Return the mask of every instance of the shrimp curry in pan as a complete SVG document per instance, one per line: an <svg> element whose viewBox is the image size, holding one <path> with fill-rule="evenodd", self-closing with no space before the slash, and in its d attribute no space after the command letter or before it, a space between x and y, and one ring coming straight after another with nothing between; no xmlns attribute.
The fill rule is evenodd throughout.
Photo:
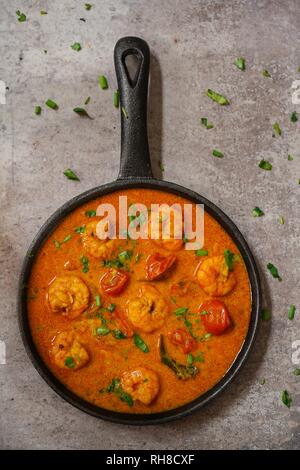
<svg viewBox="0 0 300 470"><path fill-rule="evenodd" d="M164 239L133 239L129 237L100 239L97 235L97 225L100 219L95 213L99 204L110 203L118 210L120 195L127 196L129 205L142 201L149 209L152 204L192 204L189 200L167 192L149 189L128 189L107 194L76 209L60 223L45 242L35 260L28 287L28 313L31 333L38 352L49 369L70 390L88 402L100 407L121 412L152 413L171 409L192 401L213 387L227 372L240 350L247 334L251 311L251 291L246 267L235 243L214 218L204 211L204 246L199 250L186 250L184 237ZM141 225L146 222L136 217L136 223Z"/></svg>

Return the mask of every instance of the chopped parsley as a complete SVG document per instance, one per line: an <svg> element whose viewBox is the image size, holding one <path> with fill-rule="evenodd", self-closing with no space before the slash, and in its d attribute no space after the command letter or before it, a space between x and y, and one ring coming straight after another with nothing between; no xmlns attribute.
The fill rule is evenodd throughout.
<svg viewBox="0 0 300 470"><path fill-rule="evenodd" d="M300 369L299 368L295 368L293 372L294 375L296 376L300 376Z"/></svg>
<svg viewBox="0 0 300 470"><path fill-rule="evenodd" d="M295 316L296 309L295 305L291 304L293 305L290 305L288 312L288 318L289 320L293 320Z"/></svg>
<svg viewBox="0 0 300 470"><path fill-rule="evenodd" d="M94 210L87 210L85 213L85 215L89 218L96 216L96 211Z"/></svg>
<svg viewBox="0 0 300 470"><path fill-rule="evenodd" d="M76 174L72 169L68 168L69 169L66 169L63 173L67 178L71 180L80 181L79 177Z"/></svg>
<svg viewBox="0 0 300 470"><path fill-rule="evenodd" d="M209 88L206 92L206 95L211 99L220 105L229 105L229 100L224 96L210 89Z"/></svg>
<svg viewBox="0 0 300 470"><path fill-rule="evenodd" d="M74 232L79 233L84 233L86 228L84 224L83 226L76 227L74 230Z"/></svg>
<svg viewBox="0 0 300 470"><path fill-rule="evenodd" d="M133 337L133 340L136 347L142 351L142 352L147 353L149 352L149 347L147 345L139 335L135 333Z"/></svg>
<svg viewBox="0 0 300 470"><path fill-rule="evenodd" d="M287 161L292 161L293 159L293 157L290 153L287 158L289 160Z"/></svg>
<svg viewBox="0 0 300 470"><path fill-rule="evenodd" d="M20 12L20 10L18 10L17 9L16 14L18 17L18 21L21 22L25 22L26 20L26 16L25 14Z"/></svg>
<svg viewBox="0 0 300 470"><path fill-rule="evenodd" d="M99 85L103 90L108 88L108 83L106 77L104 75L100 75L98 79Z"/></svg>
<svg viewBox="0 0 300 470"><path fill-rule="evenodd" d="M204 249L199 249L195 251L196 256L206 256L208 255L208 251Z"/></svg>
<svg viewBox="0 0 300 470"><path fill-rule="evenodd" d="M272 164L266 160L262 159L259 164L258 166L262 169L268 171L272 170Z"/></svg>
<svg viewBox="0 0 300 470"><path fill-rule="evenodd" d="M264 69L266 70L263 70L262 74L264 77L269 78L271 77L271 75L268 70Z"/></svg>
<svg viewBox="0 0 300 470"><path fill-rule="evenodd" d="M284 390L281 395L281 399L284 405L286 405L289 409L292 403L292 399L288 391L286 390Z"/></svg>
<svg viewBox="0 0 300 470"><path fill-rule="evenodd" d="M95 303L97 307L101 307L102 306L101 297L98 295L96 295L95 298Z"/></svg>
<svg viewBox="0 0 300 470"><path fill-rule="evenodd" d="M40 115L41 114L42 108L39 106L35 106L35 111L34 111L36 115Z"/></svg>
<svg viewBox="0 0 300 470"><path fill-rule="evenodd" d="M73 43L70 47L74 50L78 52L81 50L81 44L78 42L74 42L76 43Z"/></svg>
<svg viewBox="0 0 300 470"><path fill-rule="evenodd" d="M73 111L77 114L82 117L86 117L90 119L93 119L84 108L78 107L74 108Z"/></svg>
<svg viewBox="0 0 300 470"><path fill-rule="evenodd" d="M271 318L271 313L270 309L266 308L264 309L262 309L261 315L261 319L264 321L269 321Z"/></svg>
<svg viewBox="0 0 300 470"><path fill-rule="evenodd" d="M241 57L242 58L238 58L234 61L234 65L236 65L236 66L239 70L244 71L246 67L245 68L246 61L245 63L245 58Z"/></svg>
<svg viewBox="0 0 300 470"><path fill-rule="evenodd" d="M279 222L282 226L283 225L285 224L285 220L283 216L279 216Z"/></svg>
<svg viewBox="0 0 300 470"><path fill-rule="evenodd" d="M215 148L212 152L212 155L215 157L219 158L223 158L224 156L224 154L220 151L216 149Z"/></svg>
<svg viewBox="0 0 300 470"><path fill-rule="evenodd" d="M92 6L92 4L86 3L85 4L85 8L87 11L91 10Z"/></svg>
<svg viewBox="0 0 300 470"><path fill-rule="evenodd" d="M116 90L113 95L113 103L115 108L119 108L120 97L120 93L119 90Z"/></svg>
<svg viewBox="0 0 300 470"><path fill-rule="evenodd" d="M260 217L264 215L264 213L260 208L256 206L256 207L253 208L252 212L252 216L255 217Z"/></svg>
<svg viewBox="0 0 300 470"><path fill-rule="evenodd" d="M293 113L292 111L290 118L291 122L295 123L296 122L298 121L298 114L295 110Z"/></svg>
<svg viewBox="0 0 300 470"><path fill-rule="evenodd" d="M113 393L123 402L127 403L128 406L131 407L133 406L134 402L131 396L132 395L127 394L122 388L120 379L114 378L110 384L106 387L104 389L100 390L100 393Z"/></svg>
<svg viewBox="0 0 300 470"><path fill-rule="evenodd" d="M267 266L267 268L270 272L273 277L274 278L280 280L278 281L282 281L282 279L279 275L277 267L272 264L273 263L268 263Z"/></svg>
<svg viewBox="0 0 300 470"><path fill-rule="evenodd" d="M91 96L87 97L84 103L86 105L89 103L91 98L89 97Z"/></svg>
<svg viewBox="0 0 300 470"><path fill-rule="evenodd" d="M73 357L69 357L71 356L67 357L66 358L64 362L65 366L69 368L74 368L76 365L74 360Z"/></svg>
<svg viewBox="0 0 300 470"><path fill-rule="evenodd" d="M278 122L275 122L273 125L274 135L281 136L282 133L281 128Z"/></svg>
<svg viewBox="0 0 300 470"><path fill-rule="evenodd" d="M214 128L214 126L211 122L210 124L208 120L206 117L202 117L204 118L201 118L201 123L205 128L209 130L210 129Z"/></svg>
<svg viewBox="0 0 300 470"><path fill-rule="evenodd" d="M50 99L48 99L45 103L48 107L54 110L57 110L58 108L58 107L57 103Z"/></svg>
<svg viewBox="0 0 300 470"><path fill-rule="evenodd" d="M224 254L225 262L230 272L231 270L232 272L235 259L235 255L228 249L227 248L224 252Z"/></svg>
<svg viewBox="0 0 300 470"><path fill-rule="evenodd" d="M81 256L80 261L82 265L82 272L87 273L89 270L89 261L87 257L85 256Z"/></svg>

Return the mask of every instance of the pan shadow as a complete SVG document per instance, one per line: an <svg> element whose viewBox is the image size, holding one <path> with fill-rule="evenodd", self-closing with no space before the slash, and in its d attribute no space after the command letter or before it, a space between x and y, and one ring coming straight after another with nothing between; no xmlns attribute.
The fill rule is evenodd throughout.
<svg viewBox="0 0 300 470"><path fill-rule="evenodd" d="M151 54L150 78L149 103L150 103L148 115L149 143L152 167L152 170L155 178L162 179L162 121L163 113L162 109L163 105L162 99L162 76L159 61L155 55Z"/></svg>

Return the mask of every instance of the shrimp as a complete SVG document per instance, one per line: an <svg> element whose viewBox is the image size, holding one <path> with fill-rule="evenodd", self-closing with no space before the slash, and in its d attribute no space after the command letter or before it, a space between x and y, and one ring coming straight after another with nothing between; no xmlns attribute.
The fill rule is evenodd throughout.
<svg viewBox="0 0 300 470"><path fill-rule="evenodd" d="M123 390L127 393L132 396L133 399L138 401L148 406L156 397L159 391L159 379L157 373L150 369L145 367L139 367L134 370L129 372L124 372L121 378L121 385Z"/></svg>
<svg viewBox="0 0 300 470"><path fill-rule="evenodd" d="M48 290L48 302L51 309L54 313L59 313L71 319L75 318L81 314L88 307L89 299L89 290L85 283L81 279L81 278L75 275L63 275L65 276L56 277L51 283Z"/></svg>
<svg viewBox="0 0 300 470"><path fill-rule="evenodd" d="M116 241L108 238L103 240L99 238L96 233L96 230L98 222L99 221L95 220L90 222L86 225L85 230L81 235L82 242L87 253L95 258L102 259L109 259L116 247Z"/></svg>
<svg viewBox="0 0 300 470"><path fill-rule="evenodd" d="M167 303L158 290L154 286L148 285L143 285L140 290L139 296L129 301L127 311L128 317L133 326L144 332L149 333L161 327L164 323L165 319L169 312L169 308Z"/></svg>
<svg viewBox="0 0 300 470"><path fill-rule="evenodd" d="M183 238L175 239L175 222L178 220L179 214L175 218L173 213L165 210L160 210L159 225L158 227L152 226L151 228L151 216L149 219L148 231L149 235L153 240L155 244L169 251L177 251L181 249L183 244ZM164 232L167 228L169 223L170 238L163 238Z"/></svg>
<svg viewBox="0 0 300 470"><path fill-rule="evenodd" d="M210 257L204 260L199 267L196 274L198 281L202 289L208 294L212 296L223 296L227 294L235 287L236 283L236 278L234 274L230 272L226 263L223 255L219 255Z"/></svg>
<svg viewBox="0 0 300 470"><path fill-rule="evenodd" d="M55 363L59 368L76 370L84 366L89 360L89 356L86 350L78 340L74 332L72 331L65 331L58 333L56 337L52 340L52 349L51 354L53 359Z"/></svg>

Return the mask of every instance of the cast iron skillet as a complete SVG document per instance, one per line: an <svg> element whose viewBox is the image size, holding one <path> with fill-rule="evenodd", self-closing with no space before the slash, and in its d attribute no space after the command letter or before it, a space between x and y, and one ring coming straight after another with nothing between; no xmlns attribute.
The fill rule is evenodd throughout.
<svg viewBox="0 0 300 470"><path fill-rule="evenodd" d="M96 417L119 423L140 425L162 423L183 417L198 409L220 393L235 376L248 356L253 343L258 324L259 313L261 305L261 290L258 271L252 254L244 238L236 226L219 208L199 194L176 184L153 178L148 145L147 128L147 103L150 56L149 47L144 40L133 37L127 37L119 40L115 46L114 55L116 73L120 92L120 105L126 110L128 117L121 111L121 157L119 174L116 181L87 191L68 202L58 209L44 224L31 244L24 261L20 277L19 292L19 324L22 337L26 350L34 366L51 388L67 401L76 407ZM198 398L189 403L171 410L152 414L137 414L121 413L100 408L85 401L77 396L65 387L52 373L46 366L39 355L33 341L29 326L26 301L27 294L26 289L35 257L50 234L66 216L79 206L86 202L120 189L134 188L148 188L166 191L185 197L196 203L204 204L206 211L218 221L230 235L241 252L246 265L251 285L252 303L252 310L249 328L245 341L235 361L225 375L214 387ZM134 55L140 65L135 77L131 78L124 60L129 55Z"/></svg>

